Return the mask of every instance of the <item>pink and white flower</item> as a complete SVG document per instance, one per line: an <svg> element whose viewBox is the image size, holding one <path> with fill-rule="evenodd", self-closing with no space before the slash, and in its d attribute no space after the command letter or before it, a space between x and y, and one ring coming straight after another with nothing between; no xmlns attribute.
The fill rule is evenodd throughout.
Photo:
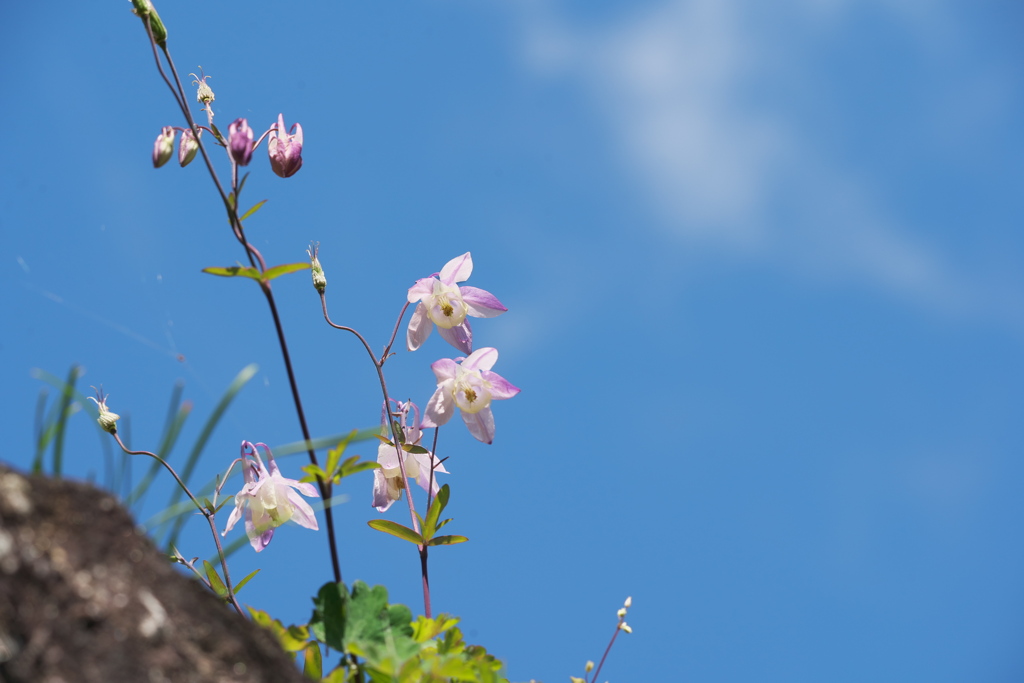
<svg viewBox="0 0 1024 683"><path fill-rule="evenodd" d="M507 310L491 293L474 287L457 285L470 277L473 268L470 252L450 260L439 273L419 280L408 290L408 302L417 304L410 321L407 333L407 345L410 352L418 349L429 336L435 324L438 328L441 336L454 347L467 354L472 353L472 332L467 316L487 318L499 315Z"/></svg>
<svg viewBox="0 0 1024 683"><path fill-rule="evenodd" d="M379 512L385 512L395 501L400 500L405 486L401 473L399 457L404 461L406 475L417 482L424 491L429 490L430 496L435 496L439 490L436 473L448 473L438 458L428 451L424 453L413 453L404 451L392 441L379 444L377 461L381 468L374 470L373 505ZM422 431L419 425L420 415L418 407L412 402L398 403L398 407L406 445L421 446ZM410 409L413 413L413 420L410 425L408 420ZM434 477L430 476L432 466Z"/></svg>
<svg viewBox="0 0 1024 683"><path fill-rule="evenodd" d="M508 399L519 393L519 389L491 370L498 357L498 352L495 348L485 347L474 352L465 358L437 360L431 367L437 379L437 387L426 408L422 427L436 427L447 423L457 407L470 432L476 439L489 444L493 442L495 427L491 406L491 401Z"/></svg>
<svg viewBox="0 0 1024 683"><path fill-rule="evenodd" d="M267 444L242 441L241 458L245 483L241 491L235 495L235 506L221 535L226 535L241 518L244 510L246 532L254 549L259 552L269 544L273 536L275 528L289 521L310 529L317 530L318 524L312 508L298 493L311 497L320 497L317 489L311 484L283 477ZM257 448L263 448L268 458L265 467Z"/></svg>

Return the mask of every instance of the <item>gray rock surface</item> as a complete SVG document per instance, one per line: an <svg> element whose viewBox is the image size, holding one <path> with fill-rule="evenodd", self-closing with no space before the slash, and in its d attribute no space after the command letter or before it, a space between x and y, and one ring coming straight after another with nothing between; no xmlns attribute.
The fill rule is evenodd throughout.
<svg viewBox="0 0 1024 683"><path fill-rule="evenodd" d="M198 582L182 575L135 525L130 515L111 495L84 483L23 475L0 464L0 683L201 683L306 681L272 635L237 614Z"/></svg>

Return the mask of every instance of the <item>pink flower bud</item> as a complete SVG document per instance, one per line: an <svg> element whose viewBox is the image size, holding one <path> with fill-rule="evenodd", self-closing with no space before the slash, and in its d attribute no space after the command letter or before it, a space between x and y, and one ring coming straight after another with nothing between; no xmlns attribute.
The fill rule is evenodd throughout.
<svg viewBox="0 0 1024 683"><path fill-rule="evenodd" d="M234 162L240 166L248 165L251 159L253 144L253 132L244 118L239 118L229 125L229 141L228 146L229 152Z"/></svg>
<svg viewBox="0 0 1024 683"><path fill-rule="evenodd" d="M185 129L182 134L181 138L179 142L178 157L179 164L183 167L189 164L195 158L198 148L198 143L191 129Z"/></svg>
<svg viewBox="0 0 1024 683"><path fill-rule="evenodd" d="M175 136L175 131L173 127L165 126L155 141L152 156L154 168L158 168L165 164L172 156Z"/></svg>
<svg viewBox="0 0 1024 683"><path fill-rule="evenodd" d="M302 167L302 160L301 156L303 141L303 133L301 125L297 123L292 126L293 134L288 134L284 123L283 114L279 114L278 123L271 129L268 144L268 150L272 169L278 176L286 178L295 174Z"/></svg>

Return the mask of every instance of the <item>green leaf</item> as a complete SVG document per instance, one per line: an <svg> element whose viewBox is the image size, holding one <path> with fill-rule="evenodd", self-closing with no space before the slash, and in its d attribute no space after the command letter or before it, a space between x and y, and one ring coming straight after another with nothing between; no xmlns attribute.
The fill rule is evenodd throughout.
<svg viewBox="0 0 1024 683"><path fill-rule="evenodd" d="M210 127L216 139L223 144L226 144L223 136L215 124L211 123Z"/></svg>
<svg viewBox="0 0 1024 683"><path fill-rule="evenodd" d="M238 265L230 267L212 267L204 268L201 272L224 277L247 277L258 281L262 280L262 275L257 268Z"/></svg>
<svg viewBox="0 0 1024 683"><path fill-rule="evenodd" d="M423 537L413 530L407 527L389 520L379 519L368 521L370 527L408 541L418 545L423 545L424 541Z"/></svg>
<svg viewBox="0 0 1024 683"><path fill-rule="evenodd" d="M310 269L311 265L310 262L300 262L298 263L284 264L272 267L265 271L263 275L263 280L268 281L289 273Z"/></svg>
<svg viewBox="0 0 1024 683"><path fill-rule="evenodd" d="M432 538L427 545L432 546L448 545L466 542L470 539L466 537L457 535L443 535Z"/></svg>
<svg viewBox="0 0 1024 683"><path fill-rule="evenodd" d="M427 514L426 519L422 521L424 538L428 539L432 538L438 527L437 522L440 515L449 500L450 492L449 484L445 484L439 491L437 495L432 502Z"/></svg>
<svg viewBox="0 0 1024 683"><path fill-rule="evenodd" d="M234 591L236 595L249 581L262 570L258 568L247 575L237 583L234 588Z"/></svg>
<svg viewBox="0 0 1024 683"><path fill-rule="evenodd" d="M69 411L75 391L74 386L78 378L84 374L84 370L81 366L73 365L70 370L61 397L59 414L61 418L57 423L56 433L54 438L53 461L53 476L59 478L61 475L64 438L67 419L70 415Z"/></svg>
<svg viewBox="0 0 1024 683"><path fill-rule="evenodd" d="M251 172L246 172L241 179L238 189L239 196L244 187Z"/></svg>
<svg viewBox="0 0 1024 683"><path fill-rule="evenodd" d="M262 200L252 207L243 215L238 219L241 221L246 219L256 213L268 200Z"/></svg>
<svg viewBox="0 0 1024 683"><path fill-rule="evenodd" d="M450 488L448 484L443 485L437 495L437 500L440 501L440 506L439 511L443 511L446 507L448 503L450 496Z"/></svg>
<svg viewBox="0 0 1024 683"><path fill-rule="evenodd" d="M316 680L321 679L323 670L322 667L322 658L319 644L315 641L311 641L306 646L304 650L304 666L303 673L309 678Z"/></svg>
<svg viewBox="0 0 1024 683"><path fill-rule="evenodd" d="M325 481L329 478L328 476L320 466L315 464L308 464L300 469L308 474L299 481L306 482L315 482L319 478Z"/></svg>
<svg viewBox="0 0 1024 683"><path fill-rule="evenodd" d="M212 589L216 592L218 596L225 597L228 591L226 587L214 566L208 561L204 560L203 562L206 575L211 585Z"/></svg>
<svg viewBox="0 0 1024 683"><path fill-rule="evenodd" d="M309 624L309 628L317 640L338 651L345 652L344 637L345 622L347 618L349 596L348 591L344 583L335 583L331 582L322 586L314 600L314 612Z"/></svg>
<svg viewBox="0 0 1024 683"><path fill-rule="evenodd" d="M339 472L340 476L339 478L353 475L364 471L378 469L382 467L379 463L372 461L364 461L350 466L343 465ZM354 456L352 459L358 459L358 456Z"/></svg>

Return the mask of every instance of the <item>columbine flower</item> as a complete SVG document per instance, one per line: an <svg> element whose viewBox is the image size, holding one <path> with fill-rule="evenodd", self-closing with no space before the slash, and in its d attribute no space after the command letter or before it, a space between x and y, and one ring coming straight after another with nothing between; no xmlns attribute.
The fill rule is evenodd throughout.
<svg viewBox="0 0 1024 683"><path fill-rule="evenodd" d="M173 127L165 125L155 141L152 156L152 160L154 168L158 168L165 164L172 156L175 136L175 131Z"/></svg>
<svg viewBox="0 0 1024 683"><path fill-rule="evenodd" d="M434 324L438 326L441 336L456 348L467 354L472 353L472 332L466 315L487 318L496 316L508 310L490 292L473 287L456 285L469 278L473 267L471 253L467 253L449 261L440 272L419 280L408 290L408 302L413 303L418 302L410 321L407 333L407 345L410 351L418 349L430 334Z"/></svg>
<svg viewBox="0 0 1024 683"><path fill-rule="evenodd" d="M229 138L228 147L231 158L240 166L245 166L250 162L253 148L253 132L244 118L240 118L229 124Z"/></svg>
<svg viewBox="0 0 1024 683"><path fill-rule="evenodd" d="M235 495L235 507L230 516L222 536L232 529L245 510L245 529L253 548L258 552L265 548L271 541L275 528L290 520L304 527L317 530L318 524L311 507L298 493L312 497L320 497L314 485L286 478L281 475L270 450L265 444L242 441L241 453L245 483L241 491ZM267 455L267 467L262 461L257 451L261 446Z"/></svg>
<svg viewBox="0 0 1024 683"><path fill-rule="evenodd" d="M119 415L114 413L107 408L106 401L109 396L104 396L102 388L97 390L97 398L87 397L96 403L99 411L99 415L97 421L101 427L105 431L111 434L117 434L116 422L120 419Z"/></svg>
<svg viewBox="0 0 1024 683"><path fill-rule="evenodd" d="M490 405L492 400L509 399L521 391L495 372L490 371L498 357L497 349L486 347L476 351L466 358L438 360L431 366L439 383L427 406L422 426L435 427L445 424L451 417L456 407L460 409L462 417L472 435L481 442L492 443L494 435L494 420Z"/></svg>
<svg viewBox="0 0 1024 683"><path fill-rule="evenodd" d="M448 473L441 462L431 453L409 453L396 446L393 440L379 445L377 462L382 466L374 471L373 506L380 512L385 512L393 503L401 498L404 485L398 458L403 457L407 476L416 480L419 485L433 496L440 490L436 477L437 473ZM418 446L422 438L422 431L419 426L420 415L418 407L412 402L398 404L398 412L401 416L401 422L405 435L405 443ZM410 409L415 413L412 425L406 424ZM432 465L434 474L433 481L431 486L431 469Z"/></svg>
<svg viewBox="0 0 1024 683"><path fill-rule="evenodd" d="M198 142L191 129L185 129L182 134L179 144L178 156L178 160L181 167L187 166L194 158L198 150Z"/></svg>
<svg viewBox="0 0 1024 683"><path fill-rule="evenodd" d="M303 134L301 125L297 123L292 126L293 134L288 134L284 123L283 114L279 114L278 122L271 129L268 144L268 150L272 169L278 176L286 178L295 174L302 167L302 160L301 156L303 141Z"/></svg>

